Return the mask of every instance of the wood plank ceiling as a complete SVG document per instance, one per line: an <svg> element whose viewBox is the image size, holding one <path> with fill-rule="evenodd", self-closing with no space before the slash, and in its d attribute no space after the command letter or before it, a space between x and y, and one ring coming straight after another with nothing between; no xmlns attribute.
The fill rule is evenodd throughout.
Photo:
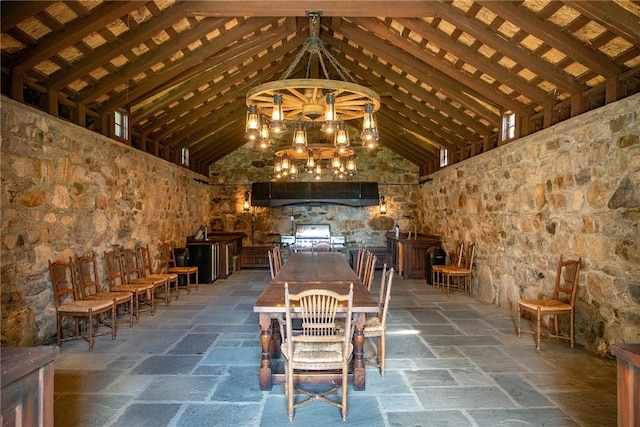
<svg viewBox="0 0 640 427"><path fill-rule="evenodd" d="M508 142L501 134L502 115L508 111L516 114L516 137L527 135L584 112L640 91L640 4L635 1L560 1L538 0L514 1L375 1L357 0L291 1L185 1L160 0L136 2L83 0L79 1L2 1L2 92L8 96L107 135L113 135L109 125L113 112L121 108L130 113L131 138L128 144L179 164L180 149L189 147L191 169L208 176L209 165L246 144L244 137L245 95L252 86L280 78L310 34L306 11L321 11L320 37L325 45L360 84L380 93L383 104L378 114L382 145L418 165L423 176L438 169L440 148L447 148L451 164ZM304 78L304 66L290 76Z"/></svg>

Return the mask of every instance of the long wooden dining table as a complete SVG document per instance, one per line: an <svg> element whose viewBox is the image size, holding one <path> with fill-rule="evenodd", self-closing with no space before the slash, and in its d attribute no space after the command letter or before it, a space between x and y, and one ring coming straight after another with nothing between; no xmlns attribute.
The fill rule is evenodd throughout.
<svg viewBox="0 0 640 427"><path fill-rule="evenodd" d="M254 305L254 312L259 313L259 322L261 330L261 341L262 357L259 378L261 390L271 390L274 382L284 382L284 373L272 371L272 358L280 357L280 332L275 320L285 315L284 284L288 284L291 293L297 293L305 289L313 288L328 289L343 294L348 294L350 283L353 283L353 294L352 311L354 319L353 352L353 372L349 374L355 390L365 390L366 372L363 356L364 338L364 328L366 313L378 313L378 304L346 261L344 255L337 253L325 253L298 252L291 254L280 270L267 286ZM300 381L321 382L332 379L325 374L321 377L308 374ZM346 306L338 311L345 312ZM341 374L336 374L337 380Z"/></svg>

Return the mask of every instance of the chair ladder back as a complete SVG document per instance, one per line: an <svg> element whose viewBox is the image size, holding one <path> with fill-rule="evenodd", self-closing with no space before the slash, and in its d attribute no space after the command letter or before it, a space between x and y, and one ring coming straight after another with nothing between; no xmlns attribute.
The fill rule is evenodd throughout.
<svg viewBox="0 0 640 427"><path fill-rule="evenodd" d="M268 255L269 265L271 277L273 279L275 276L275 269L273 249L269 249L271 250L268 250Z"/></svg>
<svg viewBox="0 0 640 427"><path fill-rule="evenodd" d="M377 260L377 256L372 254L371 254L366 263L365 267L362 281L369 292L372 285L375 272L375 267Z"/></svg>
<svg viewBox="0 0 640 427"><path fill-rule="evenodd" d="M577 260L568 260L564 261L560 255L556 278L553 299L559 299L561 292L569 297L569 302L572 307L574 306L578 285L580 266L581 268L581 257Z"/></svg>
<svg viewBox="0 0 640 427"><path fill-rule="evenodd" d="M108 251L104 253L106 275L107 273L107 281L110 287L127 284L127 277L124 272L122 264L122 258L121 254L117 251Z"/></svg>
<svg viewBox="0 0 640 427"><path fill-rule="evenodd" d="M379 315L381 320L381 324L384 330L386 324L386 320L388 312L391 295L391 291L394 275L394 269L392 268L383 272L381 283L380 295L379 304Z"/></svg>
<svg viewBox="0 0 640 427"><path fill-rule="evenodd" d="M53 287L54 295L54 300L57 308L59 308L69 296L74 301L80 300L76 284L76 279L71 256L68 261L57 261L53 262L49 261L49 269Z"/></svg>
<svg viewBox="0 0 640 427"><path fill-rule="evenodd" d="M147 276L153 274L152 264L151 262L150 251L148 245L143 246L141 244L137 249L138 258L140 263L139 266L143 276Z"/></svg>
<svg viewBox="0 0 640 427"><path fill-rule="evenodd" d="M347 305L347 311L343 333L348 335L351 331L351 317L353 293L353 284L350 285L350 291L348 295L339 294L335 292L322 289L308 289L296 294L290 294L288 283L285 283L286 324L287 332L287 337L295 341L308 341L314 338L320 341L327 342L327 340L339 342L344 340L344 335L338 334L335 321L339 306L346 301ZM302 333L294 336L292 329L292 313L291 302L298 302L298 316L302 321Z"/></svg>
<svg viewBox="0 0 640 427"><path fill-rule="evenodd" d="M451 264L456 266L458 267L462 267L462 264L464 252L464 242L461 242L457 245L455 254Z"/></svg>
<svg viewBox="0 0 640 427"><path fill-rule="evenodd" d="M143 273L142 273L137 251L135 249L125 248L122 254L123 258L123 262L124 272L126 276L128 281L135 279L144 277Z"/></svg>
<svg viewBox="0 0 640 427"><path fill-rule="evenodd" d="M366 254L367 250L366 251L366 246L360 246L358 251L357 260L356 258L355 272L357 276L361 279L362 279L362 275L363 271L362 272L364 258Z"/></svg>
<svg viewBox="0 0 640 427"><path fill-rule="evenodd" d="M99 281L97 266L97 262L95 252L91 251L80 256L76 256L76 263L78 270L81 294L84 298L102 291Z"/></svg>
<svg viewBox="0 0 640 427"><path fill-rule="evenodd" d="M476 249L476 245L475 243L471 243L468 247L467 254L465 261L464 269L465 268L470 270L472 269L475 256Z"/></svg>

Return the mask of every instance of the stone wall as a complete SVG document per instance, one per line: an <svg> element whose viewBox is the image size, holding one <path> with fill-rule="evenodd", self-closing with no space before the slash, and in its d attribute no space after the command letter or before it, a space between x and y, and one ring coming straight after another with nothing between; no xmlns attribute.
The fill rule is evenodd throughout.
<svg viewBox="0 0 640 427"><path fill-rule="evenodd" d="M459 240L477 242L477 250L473 286L478 297L488 302L498 304L515 313L515 304L518 296L533 298L552 292L559 254L569 258L583 258L576 308L576 342L594 350L606 352L613 343L640 342L640 97L636 95L580 116L432 174L433 181L423 184L421 195L422 228L441 235L449 252Z"/></svg>
<svg viewBox="0 0 640 427"><path fill-rule="evenodd" d="M27 346L55 342L55 309L48 269L48 260L65 260L74 255L93 250L97 253L103 278L102 254L115 246L132 247L137 243L148 244L156 266L161 263L160 246L165 240L184 244L186 236L194 233L199 225L208 223L211 217L210 188L193 180L204 178L183 168L3 97L1 105L1 154L2 190L1 257L2 345Z"/></svg>

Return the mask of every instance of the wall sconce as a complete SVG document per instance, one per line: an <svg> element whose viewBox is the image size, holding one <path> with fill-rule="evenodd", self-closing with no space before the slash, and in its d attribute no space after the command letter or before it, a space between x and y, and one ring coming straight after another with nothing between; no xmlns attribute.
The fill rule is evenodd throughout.
<svg viewBox="0 0 640 427"><path fill-rule="evenodd" d="M385 215L387 212L387 207L386 202L384 196L382 196L380 200L379 208L379 212L380 214Z"/></svg>
<svg viewBox="0 0 640 427"><path fill-rule="evenodd" d="M243 207L243 211L248 212L250 209L250 197L249 192L245 192L244 195Z"/></svg>

